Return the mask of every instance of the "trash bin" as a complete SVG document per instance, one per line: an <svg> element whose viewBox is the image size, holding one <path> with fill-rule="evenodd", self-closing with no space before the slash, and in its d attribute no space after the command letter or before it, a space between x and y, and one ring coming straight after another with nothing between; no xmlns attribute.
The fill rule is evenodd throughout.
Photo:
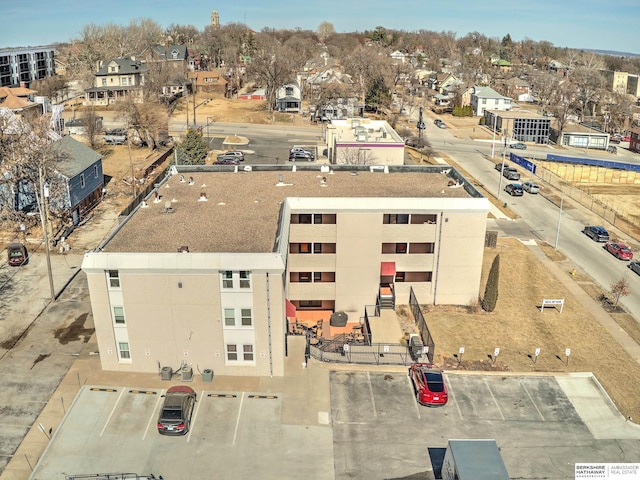
<svg viewBox="0 0 640 480"><path fill-rule="evenodd" d="M202 381L205 382L212 382L214 373L212 369L204 369L201 374L202 376Z"/></svg>
<svg viewBox="0 0 640 480"><path fill-rule="evenodd" d="M173 373L172 367L168 366L166 366L161 368L161 379L164 381L169 381L172 379Z"/></svg>
<svg viewBox="0 0 640 480"><path fill-rule="evenodd" d="M192 367L186 365L182 367L181 372L181 380L187 382L191 382L193 379L193 371Z"/></svg>

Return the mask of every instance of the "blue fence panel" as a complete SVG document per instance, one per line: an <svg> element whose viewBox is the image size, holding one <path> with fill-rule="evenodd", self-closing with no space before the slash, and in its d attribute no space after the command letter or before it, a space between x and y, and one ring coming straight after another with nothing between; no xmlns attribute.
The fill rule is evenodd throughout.
<svg viewBox="0 0 640 480"><path fill-rule="evenodd" d="M536 174L537 167L536 164L526 159L525 158L514 153L510 153L510 161L519 165L523 168L529 171L533 174Z"/></svg>
<svg viewBox="0 0 640 480"><path fill-rule="evenodd" d="M620 162L603 160L575 157L569 157L551 154L546 155L547 160L552 161L575 164L588 165L606 168L640 172L640 164L632 164Z"/></svg>

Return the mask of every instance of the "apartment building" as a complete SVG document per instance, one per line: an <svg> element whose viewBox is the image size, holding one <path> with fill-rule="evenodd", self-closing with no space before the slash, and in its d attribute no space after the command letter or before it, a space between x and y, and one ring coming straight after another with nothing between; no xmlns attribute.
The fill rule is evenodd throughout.
<svg viewBox="0 0 640 480"><path fill-rule="evenodd" d="M363 118L351 118L349 119L332 119L330 124L326 126L325 134L327 149L327 154L331 163L351 165L404 165L404 151L405 145L404 141L386 121Z"/></svg>
<svg viewBox="0 0 640 480"><path fill-rule="evenodd" d="M36 47L23 47L0 49L0 87L16 87L21 86L28 87L32 81L55 75L55 48L52 46L38 46Z"/></svg>
<svg viewBox="0 0 640 480"><path fill-rule="evenodd" d="M283 375L287 333L287 306L302 310L343 311L357 319L363 315L365 306L375 304L382 287L392 287L398 304L407 303L411 286L422 302L436 304L467 304L478 297L489 202L453 168L446 166L423 167L325 166L272 166L177 167L98 250L86 253L82 267L87 275L102 369L154 373L166 366L191 365L194 370L212 369L220 375Z"/></svg>

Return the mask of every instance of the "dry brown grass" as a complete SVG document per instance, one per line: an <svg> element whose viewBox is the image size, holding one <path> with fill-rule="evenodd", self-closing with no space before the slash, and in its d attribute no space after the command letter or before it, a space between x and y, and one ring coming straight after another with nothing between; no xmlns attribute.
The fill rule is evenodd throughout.
<svg viewBox="0 0 640 480"><path fill-rule="evenodd" d="M498 304L494 312L471 313L467 307L441 307L425 306L425 315L436 346L436 362L447 368L490 370L507 370L515 372L593 372L624 415L640 419L640 387L632 380L640 375L640 367L594 318L587 307L581 304L558 279L552 276L540 260L525 246L515 239L499 239L497 249L485 249L483 285L494 257L500 255L500 287ZM564 312L547 307L541 314L539 306L543 298L565 298ZM619 322L629 325L635 336L640 334L640 328L632 326L631 319L621 314ZM492 355L496 347L500 347L500 353L494 364ZM539 358L534 362L535 348L542 349ZM460 346L465 348L461 363L458 353ZM566 348L572 349L568 362L565 354Z"/></svg>

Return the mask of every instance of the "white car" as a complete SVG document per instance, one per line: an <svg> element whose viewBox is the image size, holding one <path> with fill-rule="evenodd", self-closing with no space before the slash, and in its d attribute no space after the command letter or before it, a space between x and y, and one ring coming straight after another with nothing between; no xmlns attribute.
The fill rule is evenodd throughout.
<svg viewBox="0 0 640 480"><path fill-rule="evenodd" d="M538 184L534 183L535 182L525 181L527 182L523 182L522 186L524 191L528 192L530 194L535 194L539 193L540 188Z"/></svg>

